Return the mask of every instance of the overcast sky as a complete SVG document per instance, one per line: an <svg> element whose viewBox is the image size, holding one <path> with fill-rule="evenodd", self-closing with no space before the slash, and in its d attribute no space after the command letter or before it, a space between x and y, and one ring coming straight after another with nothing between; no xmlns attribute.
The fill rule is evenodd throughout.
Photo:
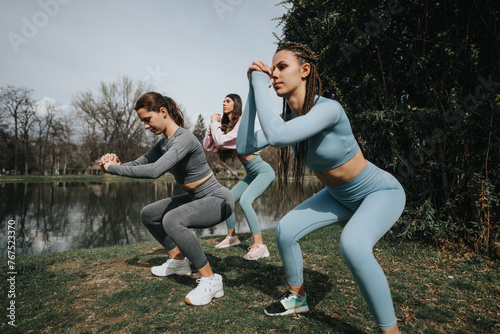
<svg viewBox="0 0 500 334"><path fill-rule="evenodd" d="M100 82L110 83L118 80L120 76L127 76L134 80L143 80L154 85L156 91L170 96L184 107L188 117L195 122L200 112L207 123L211 114L221 112L223 99L227 93L239 93L245 104L248 91L246 71L253 60L260 59L270 62L276 48L277 39L272 34L281 35L281 28L273 18L281 17L287 10L282 6L275 6L281 0L141 0L50 0L28 1L0 0L0 28L1 42L0 63L0 86L13 85L34 89L34 99L53 98L61 105L68 106L75 93L88 90L97 91Z"/></svg>

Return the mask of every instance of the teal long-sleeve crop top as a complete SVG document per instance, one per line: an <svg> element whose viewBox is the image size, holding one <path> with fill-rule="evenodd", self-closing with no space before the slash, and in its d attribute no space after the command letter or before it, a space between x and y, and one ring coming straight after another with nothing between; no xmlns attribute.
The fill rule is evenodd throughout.
<svg viewBox="0 0 500 334"><path fill-rule="evenodd" d="M275 111L269 95L269 76L263 72L253 71L249 80L250 85L248 97L242 117L238 134L236 147L238 154L247 155L260 150L269 145L275 147L285 147L308 139L308 150L305 164L314 171L323 171L335 168L345 163L354 157L359 151L359 146L352 132L351 126L343 107L336 101L321 96L308 113L285 122ZM255 131L254 127L256 115L258 116L261 126L261 130Z"/></svg>

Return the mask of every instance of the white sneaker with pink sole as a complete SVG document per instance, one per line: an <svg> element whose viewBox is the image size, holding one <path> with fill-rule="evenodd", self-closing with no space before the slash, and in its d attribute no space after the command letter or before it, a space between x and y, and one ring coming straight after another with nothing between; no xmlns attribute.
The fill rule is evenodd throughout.
<svg viewBox="0 0 500 334"><path fill-rule="evenodd" d="M266 245L261 245L255 244L248 248L249 251L243 258L247 260L257 260L261 258L269 257L270 255L269 253Z"/></svg>

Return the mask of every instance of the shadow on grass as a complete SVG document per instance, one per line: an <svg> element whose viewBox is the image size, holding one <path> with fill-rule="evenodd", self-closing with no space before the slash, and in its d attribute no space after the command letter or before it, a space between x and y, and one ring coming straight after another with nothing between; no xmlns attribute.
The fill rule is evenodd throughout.
<svg viewBox="0 0 500 334"><path fill-rule="evenodd" d="M277 300L285 292L286 286L286 276L282 265L278 265L259 261L249 261L237 256L230 256L222 259L208 254L207 257L214 268L220 268L223 276L225 270L238 270L237 278L224 278L224 283L225 287L237 289L247 286L256 289L269 296L273 300ZM312 311L300 315L317 320L338 331L349 333L363 333L342 320L332 317L324 312L315 310L315 306L321 302L325 296L333 289L333 285L329 276L304 267L304 277L306 282L308 298L308 305ZM226 266L228 262L232 265L230 267Z"/></svg>
<svg viewBox="0 0 500 334"><path fill-rule="evenodd" d="M168 253L163 249L157 249L149 253L140 254L142 256L146 256L161 255L161 257L156 257L150 258L145 262L141 262L139 256L136 256L130 259L124 261L126 265L128 265L143 268L151 275L151 267L160 265L164 263L168 258ZM193 288L197 285L191 276L196 273L196 270L192 270L192 275L172 275L167 278L170 280Z"/></svg>
<svg viewBox="0 0 500 334"><path fill-rule="evenodd" d="M339 319L334 318L329 315L325 313L320 311L312 310L311 317L323 323L332 328L336 331L340 331L341 333L360 334L366 333L362 331Z"/></svg>
<svg viewBox="0 0 500 334"><path fill-rule="evenodd" d="M251 295L256 290L269 297L269 302L276 300L285 292L287 279L283 266L277 254L269 258L256 261L250 261L236 255L219 256L211 253L204 247L207 258L213 270L223 276L225 289L242 291L241 296L235 297L251 300ZM335 277L304 267L304 275L308 297L308 304L311 311L300 315L305 318L320 322L336 331L347 333L363 333L363 332L338 318L316 308L332 290L336 289L333 284ZM148 269L153 266L160 265L169 257L164 249L157 249L139 256L149 258L144 262L140 261L139 257L135 257L126 261L126 264ZM172 275L167 278L172 281L186 286L195 287L193 277ZM232 252L241 250L245 252L251 238L250 234L239 235L242 244L231 248ZM251 307L255 312L264 312L257 307ZM196 270L192 269L195 275Z"/></svg>

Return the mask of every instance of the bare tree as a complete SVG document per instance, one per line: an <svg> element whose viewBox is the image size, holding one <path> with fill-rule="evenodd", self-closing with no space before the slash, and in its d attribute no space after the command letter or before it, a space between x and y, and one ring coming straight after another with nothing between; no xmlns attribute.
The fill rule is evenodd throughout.
<svg viewBox="0 0 500 334"><path fill-rule="evenodd" d="M28 175L29 169L29 161L34 161L34 157L31 151L30 147L31 141L30 134L33 128L34 123L36 119L36 115L35 110L36 110L35 105L31 104L25 108L21 108L18 115L22 141L23 145L24 165L25 174Z"/></svg>
<svg viewBox="0 0 500 334"><path fill-rule="evenodd" d="M152 90L152 86L142 81L134 82L127 77L122 77L118 81L107 84L102 82L96 92L87 91L76 94L72 101L72 105L84 121L85 132L83 142L87 147L89 158L87 162L89 164L101 154L107 152L117 152L123 160L131 159L138 153L134 151L143 140L144 132L136 113L133 108L136 100L145 92Z"/></svg>
<svg viewBox="0 0 500 334"><path fill-rule="evenodd" d="M182 112L184 120L184 126L187 130L191 131L191 130L193 127L192 120L188 116L184 106L176 101L180 111Z"/></svg>
<svg viewBox="0 0 500 334"><path fill-rule="evenodd" d="M8 127L7 121L8 113L6 109L0 107L0 170L3 171L7 167L8 169L8 163L9 153L10 137L7 131L7 125Z"/></svg>
<svg viewBox="0 0 500 334"><path fill-rule="evenodd" d="M24 130L31 126L31 113L34 111L32 107L33 103L32 98L33 90L23 87L17 87L10 85L6 87L0 87L0 107L4 119L7 114L11 117L10 121L13 125L14 138L13 142L14 148L14 168L17 172L19 169L19 153L20 131L21 123ZM24 148L26 148L27 143L25 143Z"/></svg>
<svg viewBox="0 0 500 334"><path fill-rule="evenodd" d="M38 102L36 106L38 111L36 121L37 126L38 156L38 167L41 172L45 172L45 165L50 144L53 140L51 136L54 127L57 121L57 116L59 107L55 101L51 100L47 101L43 101L43 105Z"/></svg>
<svg viewBox="0 0 500 334"><path fill-rule="evenodd" d="M73 118L68 116L64 116L58 120L59 126L58 138L58 142L61 144L58 146L63 148L61 156L63 161L63 167L62 173L67 175L67 170L72 159L74 157L72 153L76 151L73 149L74 145L72 140L73 136L74 122Z"/></svg>

